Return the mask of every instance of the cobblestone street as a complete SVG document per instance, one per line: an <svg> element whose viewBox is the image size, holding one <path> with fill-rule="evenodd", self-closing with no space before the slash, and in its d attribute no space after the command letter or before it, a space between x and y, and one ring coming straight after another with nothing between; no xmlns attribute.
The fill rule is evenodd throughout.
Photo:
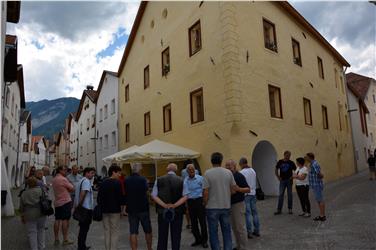
<svg viewBox="0 0 376 250"><path fill-rule="evenodd" d="M288 215L285 207L283 215L273 216L277 201L276 197L272 197L258 203L258 210L260 215L261 229L261 237L249 239L249 249L372 249L376 249L376 236L375 232L376 218L376 181L368 181L368 172L364 171L356 175L335 182L329 183L325 186L325 199L327 206L327 221L321 223L315 222L311 219L299 217L300 207L297 197L294 193L294 215ZM25 230L18 217L2 218L1 236L2 250L20 250L29 249ZM94 250L104 250L104 240L102 224L94 221L88 235L87 244ZM130 249L128 238L128 223L126 218L121 220L119 249ZM76 249L76 245L65 247L53 247L53 221L51 217L48 221L48 227L46 241L47 249ZM201 249L190 247L193 240L193 236L184 224L181 249ZM152 208L153 241L154 249L156 249L157 226L155 213ZM76 221L71 220L70 238L76 240L78 230ZM311 193L312 217L317 215L317 206ZM139 249L145 249L145 241L140 233L139 244Z"/></svg>

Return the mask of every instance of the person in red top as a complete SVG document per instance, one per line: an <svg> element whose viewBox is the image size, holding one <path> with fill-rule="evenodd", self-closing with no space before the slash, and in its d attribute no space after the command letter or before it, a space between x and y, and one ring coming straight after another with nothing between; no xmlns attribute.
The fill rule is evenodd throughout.
<svg viewBox="0 0 376 250"><path fill-rule="evenodd" d="M69 245L75 242L68 240L68 236L69 222L71 216L72 202L71 198L70 193L74 191L74 186L70 183L66 177L66 168L60 165L56 170L56 175L52 182L52 187L54 191L55 201L54 200L55 212L54 234L55 236L55 245L60 245L59 236L59 231L60 225L62 226L63 240L63 245Z"/></svg>
<svg viewBox="0 0 376 250"><path fill-rule="evenodd" d="M118 179L120 182L121 189L122 195L122 200L123 198L122 204L125 204L125 193L126 195L125 188L125 182L126 176L122 170L121 174ZM122 216L126 216L128 215L126 211L126 205L122 205L121 208L121 214Z"/></svg>

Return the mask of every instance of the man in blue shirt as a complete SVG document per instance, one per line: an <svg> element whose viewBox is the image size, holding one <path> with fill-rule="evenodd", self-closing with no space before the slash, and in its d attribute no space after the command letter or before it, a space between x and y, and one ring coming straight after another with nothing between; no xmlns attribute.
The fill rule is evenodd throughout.
<svg viewBox="0 0 376 250"><path fill-rule="evenodd" d="M188 198L188 208L191 220L192 226L192 232L195 238L195 242L190 245L193 246L197 246L201 244L204 248L208 248L207 239L208 241L207 228L206 221L205 208L203 204L202 194L203 190L203 177L197 174L195 168L193 164L188 164L187 167L188 177L184 181L184 185L186 185L189 191ZM201 233L199 229L198 223L200 223Z"/></svg>
<svg viewBox="0 0 376 250"><path fill-rule="evenodd" d="M325 211L325 205L323 197L323 175L321 172L321 168L317 161L316 162L315 157L313 153L307 153L306 155L306 159L309 163L310 161L309 181L309 185L313 192L316 200L318 203L320 211L320 215L314 218L315 221L324 221L326 220Z"/></svg>

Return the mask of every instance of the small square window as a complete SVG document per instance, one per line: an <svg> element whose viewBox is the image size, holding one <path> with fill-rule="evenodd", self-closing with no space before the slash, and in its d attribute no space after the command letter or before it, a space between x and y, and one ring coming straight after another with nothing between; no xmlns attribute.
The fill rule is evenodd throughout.
<svg viewBox="0 0 376 250"><path fill-rule="evenodd" d="M311 107L311 103L309 99L305 98L303 98L304 112L305 124L308 125L312 125L312 118Z"/></svg>
<svg viewBox="0 0 376 250"><path fill-rule="evenodd" d="M189 28L189 48L190 56L194 55L196 53L200 50L202 45L201 42L201 30L200 21L197 21L196 23Z"/></svg>
<svg viewBox="0 0 376 250"><path fill-rule="evenodd" d="M264 42L265 48L269 49L273 51L278 52L277 42L276 35L275 27L274 23L271 22L265 19L263 19L264 40Z"/></svg>
<svg viewBox="0 0 376 250"><path fill-rule="evenodd" d="M165 49L162 53L162 76L167 76L167 75L170 71L170 60L169 47Z"/></svg>
<svg viewBox="0 0 376 250"><path fill-rule="evenodd" d="M203 89L201 88L190 93L191 114L191 122L192 124L204 121L204 112L203 93Z"/></svg>
<svg viewBox="0 0 376 250"><path fill-rule="evenodd" d="M269 97L270 107L270 111L271 117L276 118L283 118L281 100L281 93L280 88L276 87L277 86L268 85Z"/></svg>
<svg viewBox="0 0 376 250"><path fill-rule="evenodd" d="M167 132L172 130L172 126L171 113L171 104L168 104L163 107L163 120L164 128L164 132Z"/></svg>
<svg viewBox="0 0 376 250"><path fill-rule="evenodd" d="M144 89L148 88L150 85L150 76L149 65L145 67L144 70Z"/></svg>
<svg viewBox="0 0 376 250"><path fill-rule="evenodd" d="M302 66L302 63L300 50L300 46L299 42L294 39L292 39L292 43L293 57L293 62L297 65Z"/></svg>

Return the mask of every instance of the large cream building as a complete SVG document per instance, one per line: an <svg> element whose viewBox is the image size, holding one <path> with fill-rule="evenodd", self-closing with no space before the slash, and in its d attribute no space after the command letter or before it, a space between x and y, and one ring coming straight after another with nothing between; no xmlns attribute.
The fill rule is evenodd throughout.
<svg viewBox="0 0 376 250"><path fill-rule="evenodd" d="M311 151L315 153L322 167L326 181L349 175L354 172L353 146L347 114L346 87L343 82L344 67L351 66L295 9L285 2L142 2L137 15L118 71L119 81L119 151L136 144L141 145L158 138L202 153L198 160L202 173L210 167L210 154L216 151L222 152L225 159L237 159L246 155L257 172L262 188L266 194L278 194L278 186L274 171L276 160L281 158L284 150L291 150L293 159ZM164 165L159 165L158 175L165 174Z"/></svg>

